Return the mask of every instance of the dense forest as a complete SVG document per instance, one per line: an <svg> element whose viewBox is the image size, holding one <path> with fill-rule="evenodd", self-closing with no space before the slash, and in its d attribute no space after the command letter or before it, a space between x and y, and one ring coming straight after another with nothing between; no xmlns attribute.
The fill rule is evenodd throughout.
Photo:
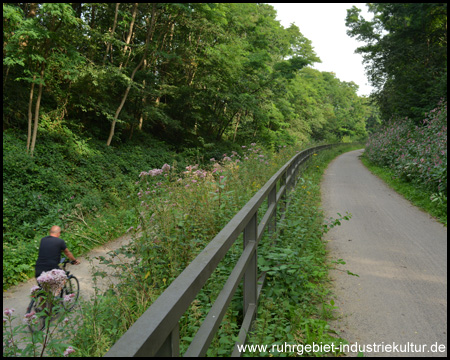
<svg viewBox="0 0 450 360"><path fill-rule="evenodd" d="M112 3L108 4L86 3L21 3L4 5L3 22L4 30L3 51L4 129L15 128L28 133L27 148L32 156L39 141L38 129L62 127L79 135L87 135L104 140L109 147L133 138L137 131L150 134L178 146L198 146L224 139L241 142L256 138L271 143L292 143L297 139L317 139L340 140L344 137L361 138L366 135L364 123L368 110L367 101L356 96L357 84L339 81L332 73L322 73L307 66L319 61L310 41L304 37L295 24L286 29L277 22L274 8L265 4L200 4Z"/></svg>
<svg viewBox="0 0 450 360"><path fill-rule="evenodd" d="M374 16L370 22L360 16L360 9L353 7L347 11L346 24L348 28L347 34L366 43L356 50L363 55L369 80L376 90L371 96L379 107L381 124L371 135L366 145L366 155L372 164L389 169L393 179L398 178L405 184L412 183L422 196L411 195L417 191L409 190L403 194L412 201L414 197L423 198L415 203L440 218L446 224L447 200L447 3L416 3L402 4L385 3L367 5Z"/></svg>

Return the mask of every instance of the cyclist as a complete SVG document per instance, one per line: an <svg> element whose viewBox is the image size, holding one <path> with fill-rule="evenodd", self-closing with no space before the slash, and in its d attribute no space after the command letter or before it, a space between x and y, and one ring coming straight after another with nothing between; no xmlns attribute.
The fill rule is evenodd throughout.
<svg viewBox="0 0 450 360"><path fill-rule="evenodd" d="M57 269L60 262L62 252L72 261L74 265L80 264L80 261L76 259L67 247L64 241L59 237L61 233L61 228L55 225L51 227L49 235L41 239L40 243L38 259L37 259L35 267L35 276L36 278L40 276L42 272Z"/></svg>

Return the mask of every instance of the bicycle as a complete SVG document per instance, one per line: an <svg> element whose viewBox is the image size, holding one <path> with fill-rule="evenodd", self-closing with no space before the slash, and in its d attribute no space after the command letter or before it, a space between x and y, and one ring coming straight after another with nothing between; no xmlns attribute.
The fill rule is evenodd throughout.
<svg viewBox="0 0 450 360"><path fill-rule="evenodd" d="M59 302L61 303L63 308L67 311L71 311L75 306L77 302L79 295L80 288L78 279L67 270L66 269L67 262L72 264L76 263L66 258L61 259L62 268L65 272L67 279L64 285L57 298L59 298ZM47 309L45 309L45 299L38 295L35 297L33 297L31 301L26 310L26 314L30 313L33 311L38 314L45 310L50 311ZM39 331L44 329L47 316L40 316L37 322L29 324L29 328L31 332ZM74 294L74 296L70 302L64 301L64 297L71 294ZM41 286L36 292L38 294L42 290Z"/></svg>

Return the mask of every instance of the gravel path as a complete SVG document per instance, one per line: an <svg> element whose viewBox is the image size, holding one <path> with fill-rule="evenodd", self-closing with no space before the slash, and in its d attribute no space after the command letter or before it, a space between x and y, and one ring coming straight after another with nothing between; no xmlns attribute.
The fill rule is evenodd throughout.
<svg viewBox="0 0 450 360"><path fill-rule="evenodd" d="M332 270L331 274L339 318L332 324L341 336L352 344L370 345L372 351L366 346L365 356L447 356L447 229L425 213L412 205L366 169L359 159L363 149L342 154L330 164L325 173L322 184L322 202L326 217L337 217L337 211L343 215L348 211L353 215L350 221L343 221L341 226L335 227L326 236L331 259L343 259L347 263L337 267L356 273L359 277L347 275L345 271ZM353 357L357 353L346 353ZM445 352L432 352L439 349Z"/></svg>

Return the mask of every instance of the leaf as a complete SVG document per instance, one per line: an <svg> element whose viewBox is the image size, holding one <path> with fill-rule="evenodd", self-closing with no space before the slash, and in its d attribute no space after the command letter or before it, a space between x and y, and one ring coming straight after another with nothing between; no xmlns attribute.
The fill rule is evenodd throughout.
<svg viewBox="0 0 450 360"><path fill-rule="evenodd" d="M334 261L333 262L333 263L338 264L345 265L346 263L343 259L339 259Z"/></svg>
<svg viewBox="0 0 450 360"><path fill-rule="evenodd" d="M359 277L359 275L351 272L348 270L347 269L347 274L353 276Z"/></svg>

